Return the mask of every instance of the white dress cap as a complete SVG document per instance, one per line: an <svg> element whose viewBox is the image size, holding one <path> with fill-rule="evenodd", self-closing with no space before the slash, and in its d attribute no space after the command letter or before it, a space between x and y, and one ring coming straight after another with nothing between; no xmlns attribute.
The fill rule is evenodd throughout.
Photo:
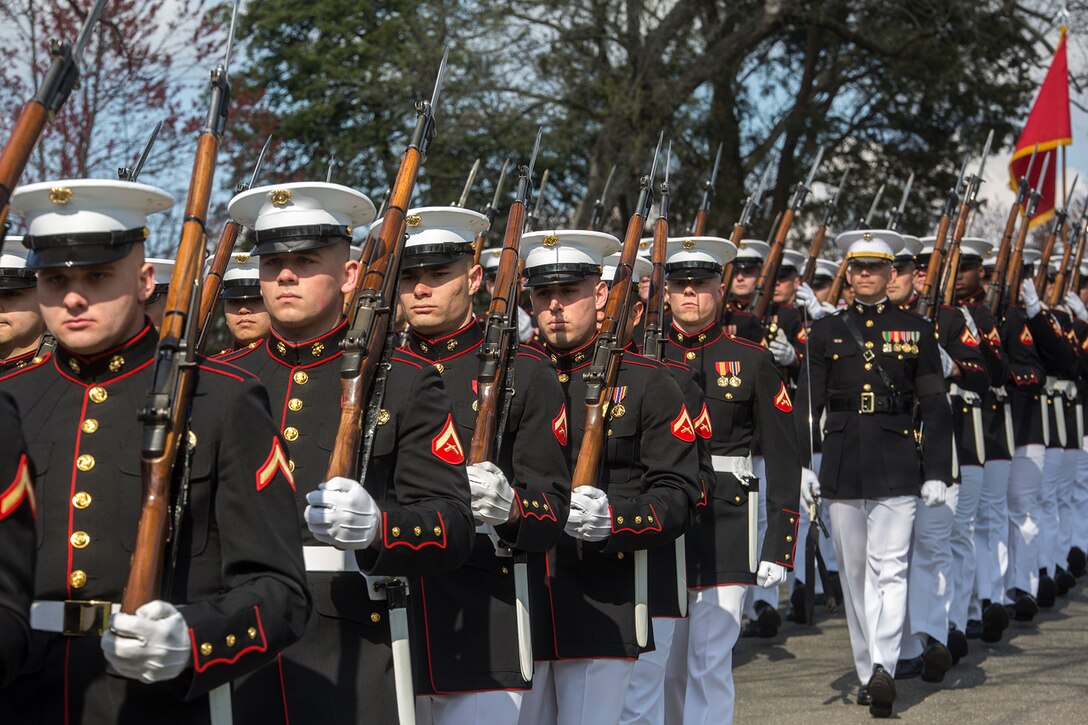
<svg viewBox="0 0 1088 725"><path fill-rule="evenodd" d="M346 186L322 182L295 182L254 188L234 196L228 206L228 213L233 220L254 230L255 244L252 254L290 253L316 249L342 241L350 241L353 229L369 224L375 219L376 209L372 201L364 194Z"/></svg>
<svg viewBox="0 0 1088 725"><path fill-rule="evenodd" d="M734 244L726 238L707 236L687 236L670 238L667 245L666 270L670 279L691 279L704 278L722 274L724 266L737 257L737 250Z"/></svg>
<svg viewBox="0 0 1088 725"><path fill-rule="evenodd" d="M757 239L742 239L738 249L735 258L737 262L747 261L745 262L762 262L766 257L769 252L770 246L767 242Z"/></svg>
<svg viewBox="0 0 1088 725"><path fill-rule="evenodd" d="M527 277L526 286L540 286L577 281L603 273L604 258L621 250L622 245L619 239L608 233L583 230L553 230L532 232L523 235L520 247L520 255L524 262L524 273Z"/></svg>
<svg viewBox="0 0 1088 725"><path fill-rule="evenodd" d="M899 233L886 229L852 230L842 233L836 239L836 246L843 251L848 260L861 259L893 261L897 252L903 247L903 238Z"/></svg>
<svg viewBox="0 0 1088 725"><path fill-rule="evenodd" d="M649 277L653 270L653 265L651 261L640 255L636 257L633 267L632 284L637 285L643 277ZM621 255L619 252L608 256L604 261L604 266L601 276L602 280L611 285L614 279Z"/></svg>

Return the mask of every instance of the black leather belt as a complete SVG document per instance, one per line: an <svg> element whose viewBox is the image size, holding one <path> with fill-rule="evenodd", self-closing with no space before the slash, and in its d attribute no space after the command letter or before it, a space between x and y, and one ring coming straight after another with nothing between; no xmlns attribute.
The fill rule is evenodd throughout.
<svg viewBox="0 0 1088 725"><path fill-rule="evenodd" d="M910 400L897 396L865 392L858 395L843 395L830 397L828 404L828 412L852 412L864 414L885 413L892 414L907 413L911 412L912 404Z"/></svg>

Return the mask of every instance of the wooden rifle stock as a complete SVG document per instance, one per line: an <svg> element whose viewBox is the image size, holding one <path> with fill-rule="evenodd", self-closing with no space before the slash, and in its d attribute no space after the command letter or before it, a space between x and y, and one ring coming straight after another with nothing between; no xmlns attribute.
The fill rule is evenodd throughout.
<svg viewBox="0 0 1088 725"><path fill-rule="evenodd" d="M802 281L807 285L811 285L817 266L817 262L826 236L827 224L821 224L818 228L811 242L807 262L802 277Z"/></svg>
<svg viewBox="0 0 1088 725"><path fill-rule="evenodd" d="M1016 221L1022 204L1023 190L1010 209L996 256L994 271L985 298L985 303L993 315L998 315L1004 296L1007 271L1011 254L1012 238L1016 228ZM1025 189L1026 185L1022 180L1021 189Z"/></svg>
<svg viewBox="0 0 1088 725"><path fill-rule="evenodd" d="M787 234L795 215L795 210L789 206L783 213L767 257L762 267L755 292L756 298L753 309L755 316L761 320L765 319L774 295L774 289L776 284L778 271L781 263Z"/></svg>
<svg viewBox="0 0 1088 725"><path fill-rule="evenodd" d="M663 325L665 302L665 267L667 242L669 231L669 188L667 184L662 184L659 205L659 215L655 223L651 255L652 267L642 353L659 361L664 359L664 344Z"/></svg>
<svg viewBox="0 0 1088 725"><path fill-rule="evenodd" d="M941 289L941 299L943 304L950 306L954 305L955 299L955 284L960 264L961 252L961 243L966 231L967 218L970 212L970 205L966 200L959 208L953 230L943 275L943 285Z"/></svg>
<svg viewBox="0 0 1088 725"><path fill-rule="evenodd" d="M947 240L952 217L947 209L940 219L932 253L930 257L926 275L922 289L919 294L918 312L924 316L930 316L937 305L939 277L942 270L944 250Z"/></svg>
<svg viewBox="0 0 1088 725"><path fill-rule="evenodd" d="M826 301L830 306L837 307L842 297L843 291L845 286L847 269L849 265L849 260L844 258L841 263L831 286Z"/></svg>
<svg viewBox="0 0 1088 725"><path fill-rule="evenodd" d="M1038 267L1035 271L1034 282L1040 299L1046 300L1046 291L1049 262L1052 255L1058 234L1062 225L1059 218L1052 226L1043 246L1040 259L1037 263Z"/></svg>
<svg viewBox="0 0 1088 725"><path fill-rule="evenodd" d="M1078 235L1077 245L1072 267L1069 276L1069 282L1064 293L1072 292L1077 295L1080 289L1082 280L1081 267L1084 259L1086 243L1088 236L1083 228L1074 229L1074 233Z"/></svg>
<svg viewBox="0 0 1088 725"><path fill-rule="evenodd" d="M197 323L199 332L198 349L203 350L209 330L211 317L219 298L222 287L223 276L225 272L242 228L235 220L228 220L224 226L211 261L208 273L204 279L201 291L200 306Z"/></svg>
<svg viewBox="0 0 1088 725"><path fill-rule="evenodd" d="M1049 307L1054 307L1061 303L1065 293L1065 289L1068 275L1069 265L1073 252L1072 244L1064 244L1062 258L1054 280L1050 285L1047 291L1046 301Z"/></svg>
<svg viewBox="0 0 1088 725"><path fill-rule="evenodd" d="M1022 216L1021 223L1009 262L1006 283L1006 296L1009 304L1018 305L1020 301L1020 292L1023 270L1023 253L1029 226L1027 216Z"/></svg>

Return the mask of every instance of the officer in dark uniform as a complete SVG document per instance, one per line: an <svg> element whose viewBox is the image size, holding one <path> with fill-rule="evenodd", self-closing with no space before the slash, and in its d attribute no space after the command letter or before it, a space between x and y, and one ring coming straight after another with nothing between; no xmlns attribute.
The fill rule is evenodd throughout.
<svg viewBox="0 0 1088 725"><path fill-rule="evenodd" d="M267 384L297 483L297 514L302 530L307 576L316 609L300 642L284 651L278 662L262 669L236 687L236 710L245 722L319 723L396 722L398 709L394 672L410 686L411 674L393 654L387 596L389 578L455 570L470 555L473 533L464 450L439 371L410 355L393 353L364 484L344 479L324 480L339 421L341 342L346 332L342 298L356 285L360 267L349 252L351 230L374 221L375 207L365 195L337 184L299 182L251 189L231 199L230 214L237 222L255 230L253 255L259 257L262 293L272 321L271 335L264 342L223 359L257 375ZM425 637L425 632L412 631L410 638Z"/></svg>
<svg viewBox="0 0 1088 725"><path fill-rule="evenodd" d="M20 244L22 237L8 237L3 243L0 259L0 374L29 364L38 353L45 329L38 306L36 290L37 280L34 271L26 267L26 251Z"/></svg>
<svg viewBox="0 0 1088 725"><path fill-rule="evenodd" d="M531 694L527 695L521 711L521 723L574 722L617 722L621 716L635 658L640 654L640 629L651 635L646 588L647 548L669 545L688 529L700 494L695 425L689 415L681 391L661 363L625 352L608 409L606 442L598 481L574 490L565 532L547 559L547 588L550 626L534 636L534 651L539 660ZM603 259L620 249L617 238L600 232L562 230L527 234L522 238L521 251L534 312L547 352L553 357L571 414L569 452L573 468L584 437L585 374L592 364L597 336L597 312L604 307L608 292L601 278Z"/></svg>
<svg viewBox="0 0 1088 725"><path fill-rule="evenodd" d="M27 655L30 642L29 615L34 587L34 571L36 560L36 538L35 531L36 503L32 482L32 473L18 413L13 399L6 391L0 391L0 427L5 433L0 439L0 687L6 687L20 671Z"/></svg>
<svg viewBox="0 0 1088 725"><path fill-rule="evenodd" d="M797 397L802 409L796 419L801 426L807 420L809 399L814 420L827 408L819 482L808 484L808 491L821 491L828 501L857 675L863 685L858 703L868 703L873 716L890 716L895 698L894 674L903 637L907 605L908 557L919 488L926 506L941 506L952 478L951 413L945 393L944 377L934 326L920 316L901 310L887 300L886 287L893 274L891 263L903 239L891 230L861 230L842 234L836 241L850 262L848 273L856 298L848 308L814 323L809 341L809 361L804 365ZM924 433L919 457L912 413L915 399Z"/></svg>
<svg viewBox="0 0 1088 725"><path fill-rule="evenodd" d="M172 723L224 722L230 711L230 681L266 663L301 634L309 611L291 489L295 487L283 454L283 443L270 417L266 391L257 380L238 369L198 357L186 445L188 479L179 505L161 599L144 604L133 615L118 613L143 502L138 443L144 425L136 417L151 384L158 340L143 307L155 281L143 254L147 213L169 209L173 199L161 189L129 181L71 180L28 185L15 191L11 208L28 223L29 267L39 272L39 302L46 325L59 341L56 353L0 379L0 388L13 393L20 410L35 475L39 517L30 656L21 674L0 697L0 722Z"/></svg>
<svg viewBox="0 0 1088 725"><path fill-rule="evenodd" d="M527 595L520 605L531 610L529 596L543 598L547 593L528 591L527 558L542 568L545 554L563 533L570 496L570 475L566 459L568 417L563 393L550 360L540 350L521 345L511 358L505 383L514 387L496 460L467 466L477 535L470 559L456 571L422 576L413 609L418 631L428 634L414 640L413 662L417 673L418 722L426 723L517 723L523 691L532 685L523 677L519 657L525 657L527 670L532 669L532 637L528 623L519 631L515 596L520 584ZM453 402L454 423L462 440L470 441L476 424L477 384L484 330L472 312L472 298L482 282L482 267L473 264L473 239L488 226L485 215L456 207L427 207L408 211L407 238L401 270L400 304L411 331L406 350L440 372Z"/></svg>
<svg viewBox="0 0 1088 725"><path fill-rule="evenodd" d="M255 259L248 253L234 253L223 275L220 295L223 305L225 321L233 341L232 349L224 352L236 351L248 346L254 346L267 337L270 329L270 319L261 294L259 279L259 269Z"/></svg>
<svg viewBox="0 0 1088 725"><path fill-rule="evenodd" d="M684 698L684 722L703 722L713 718L731 723L734 703L731 663L732 648L740 634L743 601L746 589L754 583L769 589L783 583L795 560L800 470L789 392L768 350L723 332L714 316L720 302L722 268L737 252L728 240L711 237L684 237L670 240L666 267L673 320L668 335L667 357L691 366L708 402L695 421L697 428L708 430L714 471L713 482L688 538L689 619L685 637L676 638L681 653L686 652L687 680ZM761 542L757 530L759 484L752 475L750 459L754 437L773 442L774 454L766 460L768 529Z"/></svg>

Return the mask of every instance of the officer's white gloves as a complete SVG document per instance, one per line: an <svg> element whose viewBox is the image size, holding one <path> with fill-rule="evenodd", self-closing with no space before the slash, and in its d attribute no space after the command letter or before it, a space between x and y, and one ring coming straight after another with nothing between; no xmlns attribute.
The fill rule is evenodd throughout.
<svg viewBox="0 0 1088 725"><path fill-rule="evenodd" d="M812 288L806 283L801 283L796 290L796 306L805 309L808 317L811 321L815 321L830 314L829 309L833 313L835 309L824 305L820 302Z"/></svg>
<svg viewBox="0 0 1088 725"><path fill-rule="evenodd" d="M814 497L820 495L821 491L818 475L811 469L802 466L801 471L800 487L801 499L806 507L811 507L815 504Z"/></svg>
<svg viewBox="0 0 1088 725"><path fill-rule="evenodd" d="M147 683L161 682L175 678L185 670L191 659L191 643L188 626L178 609L167 601L155 600L142 605L131 615L118 612L111 617L109 629L101 638L101 646L107 661L119 675Z"/></svg>
<svg viewBox="0 0 1088 725"><path fill-rule="evenodd" d="M947 492L947 486L943 481L935 480L930 480L923 483L921 494L922 501L925 506L931 508L943 505L945 503Z"/></svg>
<svg viewBox="0 0 1088 725"><path fill-rule="evenodd" d="M1067 293L1064 299L1066 305L1075 316L1080 320L1088 322L1088 308L1078 295L1072 291Z"/></svg>
<svg viewBox="0 0 1088 725"><path fill-rule="evenodd" d="M467 470L471 494L471 507L474 518L480 524L500 525L508 522L514 498L514 492L500 468L490 461L485 461L478 464L467 465Z"/></svg>
<svg viewBox="0 0 1088 725"><path fill-rule="evenodd" d="M778 564L761 560L757 574L757 585L763 588L769 589L777 586L787 580L787 570L782 566Z"/></svg>
<svg viewBox="0 0 1088 725"><path fill-rule="evenodd" d="M607 496L603 490L590 486L580 486L572 490L569 515L565 527L565 532L574 538L590 541L603 541L611 535L611 520Z"/></svg>
<svg viewBox="0 0 1088 725"><path fill-rule="evenodd" d="M356 481L342 477L336 477L319 485L318 489L307 494L306 499L308 504L304 513L304 518L310 531L316 539L344 550L365 549L373 543L379 531L381 513L373 497Z"/></svg>
<svg viewBox="0 0 1088 725"><path fill-rule="evenodd" d="M1042 305L1033 281L1030 277L1023 279L1021 286L1021 299L1025 307L1026 312L1029 319L1033 318L1040 313L1042 309Z"/></svg>
<svg viewBox="0 0 1088 725"><path fill-rule="evenodd" d="M786 337L785 333L780 327L776 332L775 336L769 343L768 347L774 357L776 364L783 367L787 367L793 364L797 359L797 353Z"/></svg>

